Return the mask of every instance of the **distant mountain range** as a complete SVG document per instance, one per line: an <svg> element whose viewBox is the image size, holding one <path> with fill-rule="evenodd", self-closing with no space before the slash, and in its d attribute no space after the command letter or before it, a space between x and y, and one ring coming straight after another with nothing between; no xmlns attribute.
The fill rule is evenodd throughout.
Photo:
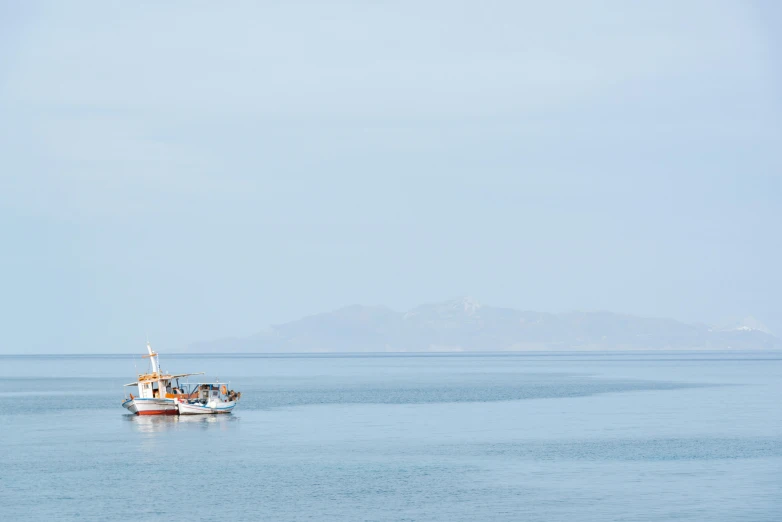
<svg viewBox="0 0 782 522"><path fill-rule="evenodd" d="M350 306L271 327L249 338L232 338L192 344L187 351L195 352L406 352L470 351L581 350L734 349L741 350L782 349L782 341L771 334L757 320L735 321L723 327L684 323L670 319L644 318L607 312L572 312L557 314L525 311L481 305L468 297L439 303L423 305L406 312L398 312L382 306Z"/></svg>

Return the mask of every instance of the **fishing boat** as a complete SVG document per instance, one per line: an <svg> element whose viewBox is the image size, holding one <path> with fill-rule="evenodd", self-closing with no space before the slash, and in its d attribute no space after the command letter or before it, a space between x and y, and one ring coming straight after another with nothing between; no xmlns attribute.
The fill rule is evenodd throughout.
<svg viewBox="0 0 782 522"><path fill-rule="evenodd" d="M180 383L181 378L205 374L203 373L170 374L163 371L160 367L157 353L153 351L149 342L147 342L148 354L143 357L150 359L151 372L139 374L136 382L126 384L125 387L137 387L137 395L130 393L123 401L122 406L132 413L138 415L179 415L184 409L186 414L197 413L229 413L235 406L241 394L233 391L228 391L226 386L218 383Z"/></svg>
<svg viewBox="0 0 782 522"><path fill-rule="evenodd" d="M195 388L190 398L178 398L177 403L178 411L180 415L212 414L219 414L230 413L236 405L242 393L227 389L227 384L216 382L214 383L198 383Z"/></svg>

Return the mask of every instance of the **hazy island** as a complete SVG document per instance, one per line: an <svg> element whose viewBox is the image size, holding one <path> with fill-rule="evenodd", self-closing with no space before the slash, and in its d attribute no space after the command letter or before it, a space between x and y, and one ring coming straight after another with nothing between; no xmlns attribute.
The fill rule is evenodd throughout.
<svg viewBox="0 0 782 522"><path fill-rule="evenodd" d="M231 338L191 344L188 352L265 352L269 353L344 352L462 352L580 350L768 350L782 349L782 340L774 336L760 323L750 318L727 325L690 324L671 319L638 317L602 311L587 312L581 311L553 314L481 305L468 297L439 303L422 305L406 312L398 312L386 307L355 305L273 326L249 338Z"/></svg>

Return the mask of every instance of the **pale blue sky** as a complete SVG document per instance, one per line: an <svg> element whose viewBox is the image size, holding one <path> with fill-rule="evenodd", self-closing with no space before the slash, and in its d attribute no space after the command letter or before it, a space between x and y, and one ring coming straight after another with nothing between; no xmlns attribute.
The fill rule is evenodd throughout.
<svg viewBox="0 0 782 522"><path fill-rule="evenodd" d="M0 2L0 310L3 352L137 352L148 334L161 351L177 351L193 341L254 333L267 325L353 303L386 304L398 310L467 293L484 303L544 311L595 309L707 322L751 314L782 334L782 84L780 80L782 11L776 2L713 1L659 2L124 2Z"/></svg>

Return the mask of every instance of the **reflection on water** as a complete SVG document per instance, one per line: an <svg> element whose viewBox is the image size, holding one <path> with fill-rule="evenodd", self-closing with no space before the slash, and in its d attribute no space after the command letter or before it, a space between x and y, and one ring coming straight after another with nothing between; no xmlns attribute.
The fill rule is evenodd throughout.
<svg viewBox="0 0 782 522"><path fill-rule="evenodd" d="M186 415L180 416L176 415L142 416L130 414L124 414L124 419L130 423L134 430L144 433L155 433L176 430L187 429L185 430L198 429L205 430L210 429L227 430L240 419L230 414L216 415Z"/></svg>

